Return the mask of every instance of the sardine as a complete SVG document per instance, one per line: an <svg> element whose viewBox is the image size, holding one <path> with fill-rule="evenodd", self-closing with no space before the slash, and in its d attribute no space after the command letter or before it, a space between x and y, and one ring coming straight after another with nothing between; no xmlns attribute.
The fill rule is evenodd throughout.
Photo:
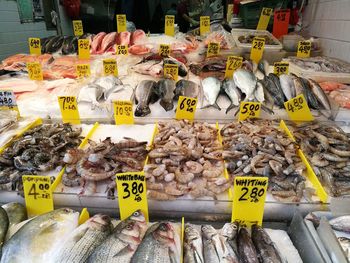
<svg viewBox="0 0 350 263"><path fill-rule="evenodd" d="M312 91L311 88L310 84L307 79L301 78L300 78L303 88L303 93L308 103L309 107L314 108L312 109L320 110L320 108L321 108L317 98L316 97Z"/></svg>
<svg viewBox="0 0 350 263"><path fill-rule="evenodd" d="M226 94L230 100L231 102L230 106L226 109L226 114L233 108L239 106L239 102L240 104L242 94L240 90L237 88L233 79L226 78L222 83L222 89Z"/></svg>
<svg viewBox="0 0 350 263"><path fill-rule="evenodd" d="M187 80L181 79L183 80L179 80L176 84L175 94L174 98L176 101L179 97L180 96L184 96L188 97L197 98L199 94L199 86L194 82Z"/></svg>
<svg viewBox="0 0 350 263"><path fill-rule="evenodd" d="M160 105L166 110L164 111L169 111L173 109L174 107L173 99L174 97L174 93L176 86L176 84L174 80L170 79L163 79L157 82L157 93L160 98Z"/></svg>
<svg viewBox="0 0 350 263"><path fill-rule="evenodd" d="M233 77L233 79L237 87L246 95L245 100L249 100L254 99L254 92L256 88L257 80L257 79L253 73L244 69L238 69L234 72Z"/></svg>
<svg viewBox="0 0 350 263"><path fill-rule="evenodd" d="M5 210L1 207L0 208L0 258L1 256L1 249L3 244L8 230L9 224L9 219L7 214Z"/></svg>
<svg viewBox="0 0 350 263"><path fill-rule="evenodd" d="M65 37L62 45L62 49L61 51L63 55L67 55L72 53L70 51L69 48L70 44L74 37L75 36L67 36L69 37Z"/></svg>
<svg viewBox="0 0 350 263"><path fill-rule="evenodd" d="M284 94L287 100L289 100L295 97L296 95L295 87L294 86L294 82L291 76L286 74L283 74L279 76L281 87Z"/></svg>
<svg viewBox="0 0 350 263"><path fill-rule="evenodd" d="M267 234L263 228L257 225L253 225L252 228L252 240L255 247L257 251L259 260L260 260L260 263L280 263L285 262L281 257L278 250L276 246L272 241L268 234Z"/></svg>
<svg viewBox="0 0 350 263"><path fill-rule="evenodd" d="M240 259L242 263L259 263L259 261L257 253L250 236L246 228L242 228L239 230L238 239L238 252Z"/></svg>
<svg viewBox="0 0 350 263"><path fill-rule="evenodd" d="M238 254L237 241L237 236L239 228L239 226L237 222L233 222L235 223L226 223L221 230L221 235L228 250L229 255L232 262L234 263L238 263L240 262Z"/></svg>
<svg viewBox="0 0 350 263"><path fill-rule="evenodd" d="M164 58L163 63L166 64L173 64L178 65L178 75L182 77L183 77L187 76L188 72L188 70L185 64L176 59L172 57L166 57L168 58Z"/></svg>
<svg viewBox="0 0 350 263"><path fill-rule="evenodd" d="M303 85L300 78L295 75L291 74L291 76L293 80L295 91L295 96L297 96L301 94L304 94L304 90Z"/></svg>
<svg viewBox="0 0 350 263"><path fill-rule="evenodd" d="M341 231L345 232L350 233L350 215L344 215L346 216L342 216L334 218L329 221L329 223L333 229L340 231Z"/></svg>
<svg viewBox="0 0 350 263"><path fill-rule="evenodd" d="M217 78L211 77L209 77L202 80L202 84L204 96L208 103L208 104L202 107L202 108L213 107L219 110L221 110L221 109L217 103L217 99L219 95L220 91L221 84L219 80Z"/></svg>
<svg viewBox="0 0 350 263"><path fill-rule="evenodd" d="M184 262L187 263L204 263L203 248L203 246L201 234L194 226L190 224L186 224L185 226L184 247Z"/></svg>
<svg viewBox="0 0 350 263"><path fill-rule="evenodd" d="M143 214L139 209L133 213L130 217L125 220L120 222L113 230L112 234L99 246L95 249L89 258L87 262L96 263L111 262L130 262L131 259L138 246L141 242L143 238L147 228L147 223Z"/></svg>
<svg viewBox="0 0 350 263"><path fill-rule="evenodd" d="M52 256L56 249L63 241L65 236L71 233L78 225L78 221L79 213L67 208L61 208L36 217L29 221L23 226L7 241L3 247L3 254L1 259L1 263L6 263L10 262L15 263L28 262L26 263L37 262L49 262L52 260Z"/></svg>
<svg viewBox="0 0 350 263"><path fill-rule="evenodd" d="M175 237L177 234L174 229L170 223L158 223L151 227L147 232L142 242L138 247L130 262L133 263L141 263L139 262L148 263L158 262L167 263L176 263L180 262L180 254L176 246Z"/></svg>
<svg viewBox="0 0 350 263"><path fill-rule="evenodd" d="M56 36L49 36L51 37L43 38L41 40L41 52L42 54L46 53L46 46L49 41L55 37Z"/></svg>
<svg viewBox="0 0 350 263"><path fill-rule="evenodd" d="M77 228L71 233L67 237L62 247L58 251L54 258L55 258L54 262L58 262L65 263L63 262L81 263L86 262L87 258L93 253L94 249L100 245L107 237L111 232L113 227L111 222L111 218L106 215L97 214L89 219L84 223Z"/></svg>
<svg viewBox="0 0 350 263"><path fill-rule="evenodd" d="M135 116L142 117L147 115L151 113L151 111L149 107L149 104L151 104L158 100L158 96L157 96L155 88L156 87L156 83L155 81L147 80L142 80L137 86L135 92L135 98L137 105L135 112Z"/></svg>
<svg viewBox="0 0 350 263"><path fill-rule="evenodd" d="M62 46L64 39L64 37L62 36L58 36L52 39L46 44L46 48L45 49L46 53L54 53L58 51Z"/></svg>
<svg viewBox="0 0 350 263"><path fill-rule="evenodd" d="M331 111L331 106L328 97L318 83L311 79L309 79L311 90L319 102L325 110L323 111L321 110L322 113L328 118L330 118L332 114Z"/></svg>

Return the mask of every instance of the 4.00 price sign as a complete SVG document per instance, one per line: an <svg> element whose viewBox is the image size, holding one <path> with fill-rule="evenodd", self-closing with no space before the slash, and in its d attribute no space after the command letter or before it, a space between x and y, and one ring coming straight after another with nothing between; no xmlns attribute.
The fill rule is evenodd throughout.
<svg viewBox="0 0 350 263"><path fill-rule="evenodd" d="M118 198L121 220L123 220L130 216L134 212L140 209L145 215L146 220L148 221L148 206L146 190L146 184L144 172L130 172L126 173L120 173L116 175L116 183L118 191Z"/></svg>
<svg viewBox="0 0 350 263"><path fill-rule="evenodd" d="M268 183L268 177L235 177L234 186L233 201L232 218L232 222L238 221L240 224L248 226L255 224L261 225L262 223L265 202Z"/></svg>
<svg viewBox="0 0 350 263"><path fill-rule="evenodd" d="M186 97L184 96L179 96L178 103L176 111L176 119L180 120L183 119L193 120L194 119L197 103L197 98Z"/></svg>

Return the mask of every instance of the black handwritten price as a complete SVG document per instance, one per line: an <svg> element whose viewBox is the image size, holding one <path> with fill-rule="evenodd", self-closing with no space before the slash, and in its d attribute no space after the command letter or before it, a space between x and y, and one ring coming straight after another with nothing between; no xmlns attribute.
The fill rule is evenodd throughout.
<svg viewBox="0 0 350 263"><path fill-rule="evenodd" d="M287 102L287 107L288 111L294 112L297 111L304 109L303 108L304 99L301 97L296 97L291 100L291 102Z"/></svg>
<svg viewBox="0 0 350 263"><path fill-rule="evenodd" d="M299 45L298 51L305 53L308 53L311 49L311 43L309 42L301 42Z"/></svg>
<svg viewBox="0 0 350 263"><path fill-rule="evenodd" d="M249 112L249 116L256 116L256 112L260 110L260 104L255 104L257 105L252 104L248 105L250 104L244 104L243 106L243 110L240 112L243 114L245 114Z"/></svg>
<svg viewBox="0 0 350 263"><path fill-rule="evenodd" d="M134 122L134 118L132 110L133 109L132 102L130 101L115 101L113 102L114 106L114 114L115 122L117 125L126 124L133 124Z"/></svg>
<svg viewBox="0 0 350 263"><path fill-rule="evenodd" d="M88 64L78 64L77 67L77 74L78 78L82 78L89 77L90 75L90 65Z"/></svg>
<svg viewBox="0 0 350 263"><path fill-rule="evenodd" d="M218 43L213 42L209 43L207 52L207 56L215 56L219 55L220 45L219 43Z"/></svg>
<svg viewBox="0 0 350 263"><path fill-rule="evenodd" d="M174 22L175 20L174 16L171 16L167 15L166 18L166 26L170 27L174 26Z"/></svg>
<svg viewBox="0 0 350 263"><path fill-rule="evenodd" d="M187 111L193 113L194 111L194 107L196 104L197 103L197 99L187 98L186 97L181 101L180 105L180 109L183 110L185 109ZM186 106L186 109L185 108Z"/></svg>
<svg viewBox="0 0 350 263"><path fill-rule="evenodd" d="M122 183L124 196L123 194L123 199L129 198L131 196L131 192L134 196L134 200L138 202L142 201L142 199L141 195L144 191L143 183L132 182L132 184L126 183Z"/></svg>
<svg viewBox="0 0 350 263"><path fill-rule="evenodd" d="M39 48L40 46L40 39L38 38L31 38L30 41L30 46L34 48Z"/></svg>
<svg viewBox="0 0 350 263"><path fill-rule="evenodd" d="M128 53L128 49L126 45L117 45L117 55L127 55Z"/></svg>
<svg viewBox="0 0 350 263"><path fill-rule="evenodd" d="M176 112L176 119L180 120L181 119L185 119L192 120L194 119L197 103L197 98L186 97L184 96L180 96L179 98L177 107Z"/></svg>
<svg viewBox="0 0 350 263"><path fill-rule="evenodd" d="M50 190L50 184L46 183L45 184L41 183L39 184L33 183L28 193L28 196L33 196L34 199L40 198L49 199L50 197L50 193L46 192L42 192L43 191L47 190L46 191ZM37 189L39 189L41 192L42 193L39 193Z"/></svg>
<svg viewBox="0 0 350 263"><path fill-rule="evenodd" d="M79 48L82 49L89 49L89 40L85 40L81 39L80 41L79 39Z"/></svg>
<svg viewBox="0 0 350 263"><path fill-rule="evenodd" d="M229 57L228 62L228 70L236 70L236 69L241 67L242 65L242 59L243 61L242 57L237 58L235 57Z"/></svg>
<svg viewBox="0 0 350 263"><path fill-rule="evenodd" d="M66 110L74 110L78 109L76 107L76 98L73 96L61 96L63 97L59 97L60 102L61 101L63 109Z"/></svg>
<svg viewBox="0 0 350 263"><path fill-rule="evenodd" d="M178 65L172 64L165 64L164 67L164 77L168 78L172 78L173 80L177 81L178 77Z"/></svg>
<svg viewBox="0 0 350 263"><path fill-rule="evenodd" d="M261 188L257 187L250 188L246 187L241 188L242 194L239 198L238 201L246 201L255 202L253 203L259 202L259 198L260 198L264 195L265 191L264 187Z"/></svg>
<svg viewBox="0 0 350 263"><path fill-rule="evenodd" d="M288 74L289 70L289 63L287 62L275 62L274 65L274 73L279 76L283 74Z"/></svg>
<svg viewBox="0 0 350 263"><path fill-rule="evenodd" d="M125 105L123 106L118 106L117 105L116 110L115 112L116 116L120 116L124 115L126 116L130 116L132 112L132 107L130 106Z"/></svg>
<svg viewBox="0 0 350 263"><path fill-rule="evenodd" d="M271 8L263 8L262 13L262 15L267 16L271 16L272 10Z"/></svg>
<svg viewBox="0 0 350 263"><path fill-rule="evenodd" d="M73 20L73 27L74 35L77 36L82 36L83 34L83 25L81 20Z"/></svg>
<svg viewBox="0 0 350 263"><path fill-rule="evenodd" d="M17 105L16 103L15 96L13 92L14 91L0 91L0 106L12 107Z"/></svg>
<svg viewBox="0 0 350 263"><path fill-rule="evenodd" d="M160 56L164 57L168 57L170 54L170 45L161 44L160 47L160 53L159 51Z"/></svg>
<svg viewBox="0 0 350 263"><path fill-rule="evenodd" d="M256 49L261 50L263 48L264 44L265 41L263 40L255 40L253 44L253 48Z"/></svg>
<svg viewBox="0 0 350 263"><path fill-rule="evenodd" d="M310 121L314 120L314 118L309 108L305 98L303 94L301 94L284 103L285 108L291 120L296 121Z"/></svg>

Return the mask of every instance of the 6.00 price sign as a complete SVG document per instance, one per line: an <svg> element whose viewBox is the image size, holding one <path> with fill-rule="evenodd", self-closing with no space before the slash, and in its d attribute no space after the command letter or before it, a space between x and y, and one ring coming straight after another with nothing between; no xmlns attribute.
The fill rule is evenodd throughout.
<svg viewBox="0 0 350 263"><path fill-rule="evenodd" d="M121 173L116 175L116 182L118 191L118 198L121 220L123 220L130 216L134 212L140 209L145 215L146 220L148 221L148 206L146 190L146 184L144 172L130 172L126 173Z"/></svg>
<svg viewBox="0 0 350 263"><path fill-rule="evenodd" d="M179 119L184 119L193 120L195 115L196 108L197 102L197 98L186 97L184 96L179 96L178 103L176 111L176 119L181 120Z"/></svg>
<svg viewBox="0 0 350 263"><path fill-rule="evenodd" d="M232 217L232 222L237 221L243 225L250 226L254 224L262 225L262 222L265 202L268 183L268 177L235 177L234 186L233 202Z"/></svg>

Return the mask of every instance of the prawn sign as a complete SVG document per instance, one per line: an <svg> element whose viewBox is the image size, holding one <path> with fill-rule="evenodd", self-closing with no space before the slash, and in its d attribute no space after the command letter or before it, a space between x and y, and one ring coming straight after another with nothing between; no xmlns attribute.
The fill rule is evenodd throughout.
<svg viewBox="0 0 350 263"><path fill-rule="evenodd" d="M59 96L58 98L59 106L61 111L62 119L64 123L78 124L82 123L80 121L80 117L78 109L76 97L74 96Z"/></svg>
<svg viewBox="0 0 350 263"><path fill-rule="evenodd" d="M266 197L268 182L268 177L252 177L246 176L244 177L235 177L234 183L233 202L232 217L231 221L233 222L238 221L242 225L250 226L254 224L262 225L262 221L263 217L265 201Z"/></svg>
<svg viewBox="0 0 350 263"><path fill-rule="evenodd" d="M116 174L116 183L118 191L118 198L119 208L121 220L128 218L131 214L140 209L144 213L147 223L148 221L148 204L146 190L146 179L143 171L141 172L134 172L120 173Z"/></svg>
<svg viewBox="0 0 350 263"><path fill-rule="evenodd" d="M113 103L114 113L114 117L116 125L129 124L134 124L133 107L133 105L131 101L114 101Z"/></svg>
<svg viewBox="0 0 350 263"><path fill-rule="evenodd" d="M183 119L192 120L194 119L197 103L197 98L186 97L184 96L179 96L178 103L176 110L176 119L179 120Z"/></svg>
<svg viewBox="0 0 350 263"><path fill-rule="evenodd" d="M53 201L51 185L51 180L49 176L28 175L24 175L22 178L23 182L24 194L26 207L29 218L30 217L46 213L52 211L54 207L53 205Z"/></svg>

